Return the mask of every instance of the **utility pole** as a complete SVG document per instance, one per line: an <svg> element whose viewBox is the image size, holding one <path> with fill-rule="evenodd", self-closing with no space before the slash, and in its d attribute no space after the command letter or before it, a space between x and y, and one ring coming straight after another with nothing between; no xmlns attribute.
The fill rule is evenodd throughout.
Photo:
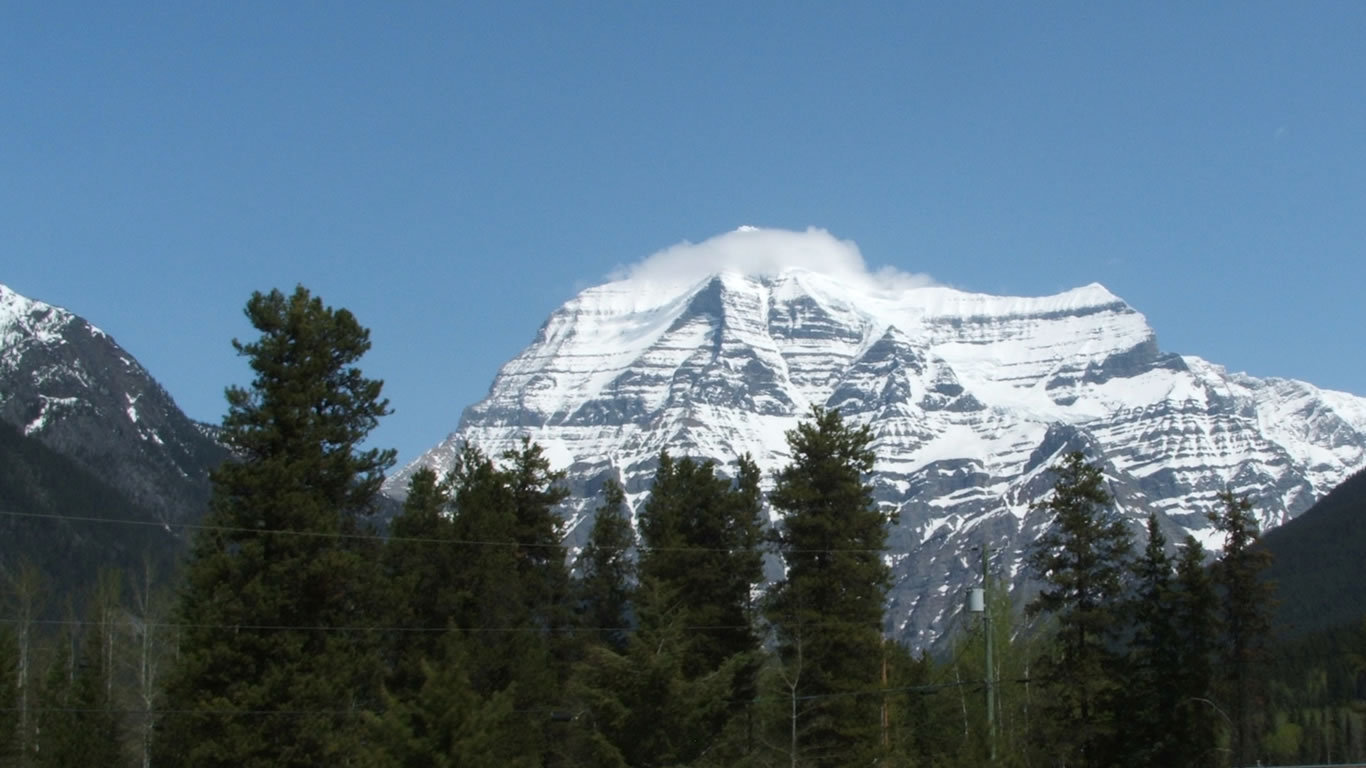
<svg viewBox="0 0 1366 768"><path fill-rule="evenodd" d="M996 756L995 710L993 652L993 634L989 606L989 548L984 544L982 548L982 571L984 598L983 611L983 620L985 639L985 675L986 717L991 761L995 762Z"/></svg>
<svg viewBox="0 0 1366 768"><path fill-rule="evenodd" d="M969 608L970 612L981 614L985 645L985 658L984 687L986 698L986 724L988 735L990 760L995 763L996 757L995 709L993 650L993 636L988 605L987 591L989 583L989 560L990 550L984 543L981 548L982 554L982 587L970 589Z"/></svg>

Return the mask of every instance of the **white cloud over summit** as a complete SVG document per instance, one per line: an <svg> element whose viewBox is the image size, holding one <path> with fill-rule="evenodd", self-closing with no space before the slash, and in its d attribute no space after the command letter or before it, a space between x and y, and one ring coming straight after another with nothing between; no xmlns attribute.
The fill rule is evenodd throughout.
<svg viewBox="0 0 1366 768"><path fill-rule="evenodd" d="M838 239L824 229L814 227L801 231L744 226L697 243L684 242L657 252L638 263L615 271L610 277L615 280L628 279L659 283L692 282L720 272L733 271L756 276L776 275L788 269L797 268L828 275L834 278L882 290L901 290L937 284L929 275L908 273L887 266L875 271L869 270L857 245L852 241Z"/></svg>

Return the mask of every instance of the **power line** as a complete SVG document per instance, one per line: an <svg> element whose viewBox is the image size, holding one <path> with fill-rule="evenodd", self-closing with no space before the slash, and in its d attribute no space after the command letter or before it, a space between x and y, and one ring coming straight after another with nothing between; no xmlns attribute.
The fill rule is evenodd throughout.
<svg viewBox="0 0 1366 768"><path fill-rule="evenodd" d="M460 632L466 633L519 632L553 633L562 632L590 632L605 631L638 632L640 628L624 627L589 627L569 625L561 627L513 626L506 627L410 626L340 625L295 625L163 622L145 621L137 623L143 626L170 629L207 629L316 632L391 632L433 633ZM0 624L16 625L23 623L48 626L77 626L104 625L102 621L71 619L62 620L42 619L27 620L10 617L0 617ZM686 631L728 631L758 628L749 625L687 625L671 628Z"/></svg>
<svg viewBox="0 0 1366 768"><path fill-rule="evenodd" d="M31 712L88 713L108 713L126 715L160 716L180 714L187 715L225 716L379 716L381 711L358 709L200 709L183 708L171 709L111 709L95 707L65 707L31 706L26 709ZM978 681L964 681L950 683L893 687L803 695L795 698L800 701L805 701L862 696L882 696L901 693L931 693L945 689L981 683ZM737 702L761 703L767 701L789 701L791 696L780 694L770 695L757 695ZM511 709L512 713L556 715L566 711L562 708ZM0 707L0 712L11 713L21 711L18 707Z"/></svg>
<svg viewBox="0 0 1366 768"><path fill-rule="evenodd" d="M421 537L373 534L214 525L202 523L180 523L160 521L73 515L59 515L8 510L0 510L1 516L69 522L134 525L135 526L242 534L292 536L296 537L403 543L447 544L465 546L491 546L569 550L580 548L570 544L450 538L446 537ZM655 546L634 545L617 547L601 547L611 551L661 552L701 552L732 553L744 550L734 548L682 546ZM850 548L823 548L789 549L782 551L806 554L829 553L886 553L886 548Z"/></svg>

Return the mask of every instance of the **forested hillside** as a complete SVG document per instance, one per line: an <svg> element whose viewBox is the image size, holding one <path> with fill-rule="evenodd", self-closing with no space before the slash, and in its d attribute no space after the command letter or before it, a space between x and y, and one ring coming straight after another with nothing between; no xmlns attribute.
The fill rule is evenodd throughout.
<svg viewBox="0 0 1366 768"><path fill-rule="evenodd" d="M1366 472L1358 472L1328 494L1303 515L1267 533L1263 544L1274 557L1266 576L1276 584L1279 596L1277 611L1281 632L1292 637L1315 631L1337 628L1360 620L1366 612L1366 581L1363 577L1363 555L1366 551Z"/></svg>
<svg viewBox="0 0 1366 768"><path fill-rule="evenodd" d="M53 616L78 607L65 596L81 595L95 580L100 568L115 568L131 574L142 570L145 560L157 573L166 575L184 547L173 532L151 521L148 511L68 457L0 421L0 537L5 542L0 549L0 573L12 581L24 567L31 567L42 579L50 599L44 612ZM141 526L127 521L147 521Z"/></svg>

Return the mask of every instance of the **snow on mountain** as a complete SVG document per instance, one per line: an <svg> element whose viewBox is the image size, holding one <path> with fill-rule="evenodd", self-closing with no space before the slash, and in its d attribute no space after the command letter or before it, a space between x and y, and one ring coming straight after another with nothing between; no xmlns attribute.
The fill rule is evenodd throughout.
<svg viewBox="0 0 1366 768"><path fill-rule="evenodd" d="M207 470L223 459L226 451L181 412L166 392L135 359L103 331L68 310L27 298L0 284L0 419L85 467L167 522L202 514L208 491Z"/></svg>
<svg viewBox="0 0 1366 768"><path fill-rule="evenodd" d="M1173 534L1188 531L1215 547L1205 516L1224 487L1252 496L1264 527L1296 515L1366 462L1366 400L1297 381L1249 377L1193 357L1162 352L1144 316L1097 283L1037 299L968 293L900 275L869 276L856 252L818 230L763 241L774 249L805 244L799 267L782 268L776 251L745 268L689 275L685 252L584 291L551 314L530 346L500 370L486 398L467 409L456 432L389 480L386 491L399 497L418 465L445 471L464 440L496 455L529 435L569 474L571 540L582 541L595 494L606 477L618 477L638 500L649 487L659 450L729 462L749 452L769 476L787 460L784 436L815 405L834 407L874 432L876 499L901 513L888 541L895 582L889 601L889 627L919 645L944 632L975 565L970 548L984 543L999 551L996 568L1019 581L1024 551L1046 522L1029 506L1052 486L1047 469L1064 451L1080 449L1102 462L1121 507L1136 518L1151 509L1164 513ZM727 257L726 247L703 245L704 266ZM819 269L820 254L831 255L837 268ZM757 237L771 231L740 230L729 237Z"/></svg>

